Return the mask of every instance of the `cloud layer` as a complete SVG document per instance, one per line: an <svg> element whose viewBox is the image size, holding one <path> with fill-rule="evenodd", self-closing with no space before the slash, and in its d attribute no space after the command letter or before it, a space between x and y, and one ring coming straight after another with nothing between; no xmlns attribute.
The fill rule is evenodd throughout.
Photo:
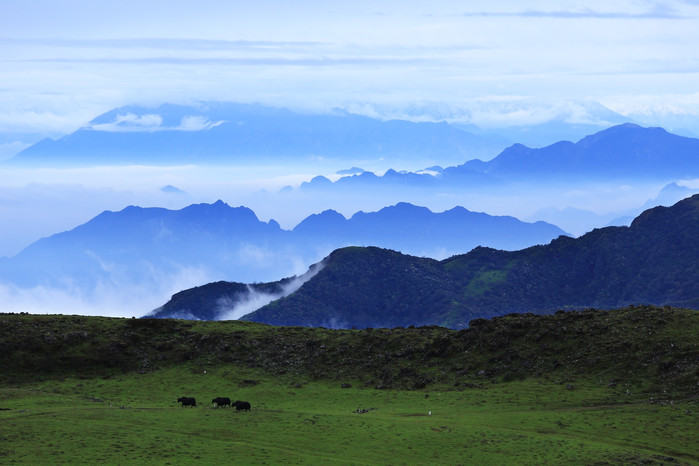
<svg viewBox="0 0 699 466"><path fill-rule="evenodd" d="M5 4L0 22L0 62L4 72L0 82L0 104L8 118L0 118L0 133L20 129L27 134L83 126L91 116L122 105L205 100L227 100L326 109L354 102L403 103L408 100L443 101L459 105L476 98L495 97L559 100L584 99L621 102L619 109L650 96L660 102L670 89L677 95L695 95L699 61L699 4L686 1L618 1L582 7L579 2L530 2L525 9L520 2L506 1L474 6L443 0L428 2L357 1L344 5L321 5L310 0L285 4L268 1L256 2L255 6L212 0L197 2L100 2L29 0Z"/></svg>

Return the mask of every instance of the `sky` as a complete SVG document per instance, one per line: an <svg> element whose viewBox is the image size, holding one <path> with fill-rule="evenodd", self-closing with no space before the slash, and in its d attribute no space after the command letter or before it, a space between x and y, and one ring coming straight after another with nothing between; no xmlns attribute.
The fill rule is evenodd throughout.
<svg viewBox="0 0 699 466"><path fill-rule="evenodd" d="M0 0L0 162L45 137L58 138L87 125L95 117L118 106L213 101L252 102L307 111L325 111L338 107L369 114L378 109L424 102L468 109L469 121L484 128L540 122L567 112L568 118L584 122L588 116L579 102L595 102L623 115L648 116L647 121L680 121L699 132L699 0L566 1L559 0L464 2L445 0L270 1L190 0ZM360 206L325 205L318 199L290 217L291 206L264 202L266 194L321 174L283 168L265 174L236 171L205 173L193 166L161 168L137 167L80 169L0 170L0 256L11 256L43 236L71 229L106 210L120 210L130 204L179 208L194 202L212 202L220 198L232 205L248 205L264 220L276 218L288 229L307 215L332 207L349 216L361 208L375 211L386 205L382 199ZM581 192L549 197L561 203L553 207L592 208L582 200L603 204L615 212L639 205L661 186L641 192L625 187L608 187L593 196ZM428 206L441 211L459 205L493 214L525 216L549 205L535 205L527 199L473 197L468 199L443 198ZM186 192L180 195L162 191L164 185L173 185ZM394 199L417 203L420 199Z"/></svg>
<svg viewBox="0 0 699 466"><path fill-rule="evenodd" d="M351 2L306 1L284 2L264 0L253 2L211 0L177 1L0 0L0 131L5 156L38 136L68 134L107 110L129 104L184 103L205 100L245 101L319 110L362 103L403 103L407 101L432 101L467 106L485 102L556 102L590 98L622 113L650 111L699 114L699 48L699 0L676 1L493 1L485 2L360 0ZM476 117L483 123L521 116L522 110L506 112L501 105L494 116L484 110Z"/></svg>

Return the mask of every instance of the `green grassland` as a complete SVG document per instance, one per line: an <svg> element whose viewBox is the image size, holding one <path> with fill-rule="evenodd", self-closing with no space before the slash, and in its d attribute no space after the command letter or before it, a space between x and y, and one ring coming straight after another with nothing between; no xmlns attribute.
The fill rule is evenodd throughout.
<svg viewBox="0 0 699 466"><path fill-rule="evenodd" d="M663 308L636 308L609 312L589 311L548 316L513 316L477 322L471 330L457 332L439 328L354 330L341 331L267 326L242 322L191 322L0 314L0 409L0 464L102 463L107 464L280 464L699 464L697 312ZM251 402L251 412L212 407L209 401L218 395ZM182 396L196 396L198 407L181 407L175 400Z"/></svg>

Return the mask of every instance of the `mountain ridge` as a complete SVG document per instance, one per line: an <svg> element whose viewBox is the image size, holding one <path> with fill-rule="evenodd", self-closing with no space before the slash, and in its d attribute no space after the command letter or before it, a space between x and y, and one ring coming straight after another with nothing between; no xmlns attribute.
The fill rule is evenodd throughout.
<svg viewBox="0 0 699 466"><path fill-rule="evenodd" d="M699 139L676 135L657 127L646 128L632 123L623 123L587 136L576 142L560 141L541 148L531 148L519 143L512 144L490 160L471 159L458 165L449 166L434 174L427 174L389 170L382 175L367 171L349 176L345 176L332 183L315 183L312 179L305 187L331 187L337 189L357 186L374 187L399 185L432 187L447 186L461 189L465 186L497 186L502 183L539 184L561 183L617 180L654 181L668 183L699 176Z"/></svg>
<svg viewBox="0 0 699 466"><path fill-rule="evenodd" d="M553 225L523 222L470 213L466 209L452 213L433 213L428 209L407 204L397 207L403 211L397 219L390 208L374 214L364 214L348 219L333 211L309 217L290 230L283 229L275 220L263 221L248 207L232 207L220 200L212 204L195 204L176 210L153 207L129 206L118 212L106 211L74 229L40 239L13 257L0 259L0 284L26 290L47 289L81 294L91 299L115 293L128 297L135 290L151 296L152 306L179 290L204 283L222 280L245 283L266 283L301 274L310 266L337 248L349 245L380 245L422 255L445 254L467 251L481 243L502 247L547 242L565 232ZM147 304L141 313L153 309ZM411 212L421 212L419 217Z"/></svg>
<svg viewBox="0 0 699 466"><path fill-rule="evenodd" d="M243 319L268 324L359 328L381 326L438 325L456 328L464 327L472 319L522 312L550 313L559 309L610 308L635 304L669 305L699 309L699 247L694 239L699 227L699 195L694 195L670 207L657 207L643 212L627 227L607 227L593 230L577 239L561 236L546 245L534 246L517 251L503 251L480 246L465 254L440 261L419 258L380 248L349 247L336 250L324 260L324 268L294 292L247 315Z"/></svg>
<svg viewBox="0 0 699 466"><path fill-rule="evenodd" d="M443 122L414 122L403 120L380 120L347 112L318 114L296 113L286 109L252 104L218 103L209 102L196 106L186 106L166 104L153 108L130 106L113 109L94 118L89 125L57 140L45 139L25 149L5 163L12 165L23 164L57 165L144 164L164 165L184 163L209 164L234 163L241 164L264 161L308 161L319 155L327 158L362 159L423 160L439 161L435 157L456 162L470 153L492 154L501 148L488 138L474 135Z"/></svg>

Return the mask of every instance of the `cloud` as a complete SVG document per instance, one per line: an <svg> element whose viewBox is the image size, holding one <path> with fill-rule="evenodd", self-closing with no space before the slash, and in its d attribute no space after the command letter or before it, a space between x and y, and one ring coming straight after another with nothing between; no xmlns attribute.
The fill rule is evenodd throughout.
<svg viewBox="0 0 699 466"><path fill-rule="evenodd" d="M42 39L38 38L32 39L1 38L0 43L9 46L30 46L76 48L103 48L136 49L192 50L199 50L203 51L241 49L256 49L268 51L272 49L303 48L325 45L321 42L302 41L217 40L203 39L173 38L125 38L103 39Z"/></svg>
<svg viewBox="0 0 699 466"><path fill-rule="evenodd" d="M111 132L137 132L144 131L148 132L159 131L197 131L209 129L224 123L223 121L219 121L213 122L201 116L184 116L178 126L163 126L163 119L160 115L154 114L136 115L132 113L118 114L114 122L97 124L90 126L92 130Z"/></svg>
<svg viewBox="0 0 699 466"><path fill-rule="evenodd" d="M2 305L2 312L28 312L34 314L96 315L111 317L140 317L160 306L178 291L207 283L211 281L208 271L202 268L186 267L171 275L154 275L151 281L138 286L131 283L126 285L118 280L101 281L94 289L86 290L67 284L61 287L38 286L27 288L22 288L12 284L0 282L0 301Z"/></svg>
<svg viewBox="0 0 699 466"><path fill-rule="evenodd" d="M412 57L408 58L382 57L348 56L335 58L325 57L303 57L295 58L267 57L236 57L232 58L220 57L155 57L133 58L102 57L94 58L44 58L15 60L25 62L86 65L93 64L128 65L143 66L147 65L212 66L253 66L265 67L272 66L295 67L375 66L385 66L392 65L411 66L426 65L436 61L428 57Z"/></svg>
<svg viewBox="0 0 699 466"><path fill-rule="evenodd" d="M461 15L467 17L506 17L529 18L550 18L573 19L670 19L674 20L685 19L690 19L691 17L680 14L670 7L666 5L656 4L652 9L636 13L632 13L616 11L600 11L587 8L572 10L523 10L510 12L502 11L488 11L466 12Z"/></svg>
<svg viewBox="0 0 699 466"><path fill-rule="evenodd" d="M556 100L534 99L526 97L511 96L505 97L471 99L460 104L448 104L437 102L416 102L397 105L363 103L351 104L350 109L356 113L382 119L403 119L413 121L442 121L471 124L484 128L493 128L513 126L527 126L556 121L564 121L571 124L582 124L597 125L601 127L613 124L610 118L620 117L593 100Z"/></svg>
<svg viewBox="0 0 699 466"><path fill-rule="evenodd" d="M209 129L224 123L224 121L211 122L211 121L201 116L186 116L182 118L180 126L174 129L184 131L197 131Z"/></svg>
<svg viewBox="0 0 699 466"><path fill-rule="evenodd" d="M117 115L115 122L110 123L93 125L92 128L99 131L141 131L148 130L152 131L160 129L162 124L162 117L154 114L138 115L131 113Z"/></svg>
<svg viewBox="0 0 699 466"><path fill-rule="evenodd" d="M21 141L13 141L15 142L4 143L0 144L0 161L6 160L11 158L17 154L31 145L30 143L26 143Z"/></svg>
<svg viewBox="0 0 699 466"><path fill-rule="evenodd" d="M83 124L95 116L96 109L87 110L80 108L63 107L52 110L45 109L41 110L33 109L17 108L17 103L12 100L4 99L0 92L0 103L5 109L0 114L0 132L5 133L37 133L54 137L62 136L77 129ZM63 105L61 96L55 96L56 105ZM34 136L33 143L38 136L30 134L26 136ZM31 99L37 100L37 95L32 95Z"/></svg>
<svg viewBox="0 0 699 466"><path fill-rule="evenodd" d="M218 320L236 320L250 313L255 311L272 302L292 294L321 271L325 266L325 262L320 262L310 267L306 273L293 279L281 287L283 289L277 293L265 293L257 291L248 286L248 291L246 296L240 299L234 301L227 297L222 297L217 301L218 306L216 314L220 316Z"/></svg>

